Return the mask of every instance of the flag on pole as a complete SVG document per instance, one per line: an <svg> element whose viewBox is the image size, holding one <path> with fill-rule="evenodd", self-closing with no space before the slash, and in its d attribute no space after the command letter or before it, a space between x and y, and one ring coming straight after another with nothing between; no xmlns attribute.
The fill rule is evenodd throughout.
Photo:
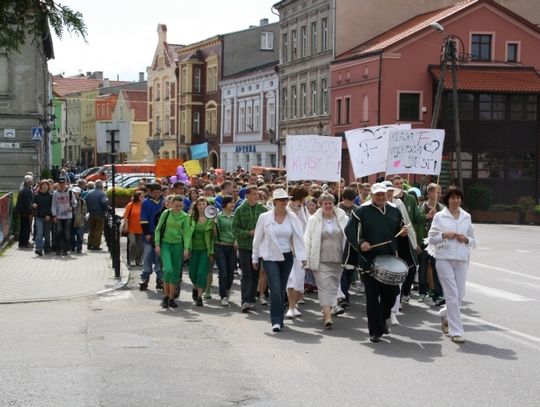
<svg viewBox="0 0 540 407"><path fill-rule="evenodd" d="M196 160L208 157L208 143L206 142L201 144L191 146L191 155L193 160Z"/></svg>

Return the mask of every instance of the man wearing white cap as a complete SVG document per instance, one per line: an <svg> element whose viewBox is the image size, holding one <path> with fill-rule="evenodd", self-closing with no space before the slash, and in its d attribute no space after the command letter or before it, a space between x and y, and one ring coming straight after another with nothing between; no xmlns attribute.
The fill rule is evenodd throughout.
<svg viewBox="0 0 540 407"><path fill-rule="evenodd" d="M369 274L376 256L381 255L395 255L397 250L396 236L400 234L406 235L406 229L402 230L403 220L400 210L387 202L387 187L382 183L375 183L371 188L371 200L352 212L352 215L345 229L345 234L349 243L349 247L345 252L344 263L353 265L361 269L366 293L366 303L370 342L379 342L382 335L389 333L386 321L390 316L391 309L399 292L399 286L386 284L377 280Z"/></svg>
<svg viewBox="0 0 540 407"><path fill-rule="evenodd" d="M73 217L71 239L71 250L76 252L80 254L82 250L85 226L85 221L84 219L87 212L87 206L85 201L81 197L81 188L77 186L72 188L73 194L77 201L77 205L73 211Z"/></svg>

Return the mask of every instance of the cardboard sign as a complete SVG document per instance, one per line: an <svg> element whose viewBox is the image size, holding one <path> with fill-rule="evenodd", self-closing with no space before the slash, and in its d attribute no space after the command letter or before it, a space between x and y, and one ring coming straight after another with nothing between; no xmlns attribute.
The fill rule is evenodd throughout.
<svg viewBox="0 0 540 407"><path fill-rule="evenodd" d="M287 179L291 181L302 180L317 180L333 182L339 182L341 178L342 148L342 139L339 137L334 137L314 135L287 135L286 142L287 159L286 161Z"/></svg>
<svg viewBox="0 0 540 407"><path fill-rule="evenodd" d="M159 177L176 175L177 171L177 167L181 165L183 161L180 159L157 159L156 164L155 175Z"/></svg>
<svg viewBox="0 0 540 407"><path fill-rule="evenodd" d="M395 125L374 126L350 130L345 132L349 152L352 166L355 177L359 178L373 174L386 172L387 167L388 147L389 133L398 129L411 129L411 124L393 124Z"/></svg>
<svg viewBox="0 0 540 407"><path fill-rule="evenodd" d="M388 148L387 165L386 174L402 174L402 173L433 175L439 175L441 170L442 154L444 142L445 131L438 129L414 129L410 130L397 130L390 133Z"/></svg>
<svg viewBox="0 0 540 407"><path fill-rule="evenodd" d="M203 172L202 169L200 162L197 160L190 160L183 163L184 168L189 177L200 174Z"/></svg>

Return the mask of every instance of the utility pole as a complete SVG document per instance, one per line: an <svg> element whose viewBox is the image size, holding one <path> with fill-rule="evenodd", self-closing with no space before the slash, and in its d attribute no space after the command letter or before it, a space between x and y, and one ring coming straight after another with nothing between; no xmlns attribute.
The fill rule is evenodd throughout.
<svg viewBox="0 0 540 407"><path fill-rule="evenodd" d="M115 179L116 173L115 168L116 154L116 143L120 143L114 138L119 131L120 130L106 130L110 134L111 156L112 194L111 193L112 209L112 237L111 252L112 264L115 274L115 278L120 278L120 238L119 223L117 220L116 212Z"/></svg>

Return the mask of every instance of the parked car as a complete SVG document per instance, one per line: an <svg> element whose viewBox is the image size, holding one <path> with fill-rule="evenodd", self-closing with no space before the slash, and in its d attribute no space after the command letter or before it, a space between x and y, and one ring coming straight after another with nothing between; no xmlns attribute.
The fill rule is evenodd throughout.
<svg viewBox="0 0 540 407"><path fill-rule="evenodd" d="M93 174L98 171L100 167L91 167L84 170L80 173L75 175L76 179L84 179L88 176Z"/></svg>

